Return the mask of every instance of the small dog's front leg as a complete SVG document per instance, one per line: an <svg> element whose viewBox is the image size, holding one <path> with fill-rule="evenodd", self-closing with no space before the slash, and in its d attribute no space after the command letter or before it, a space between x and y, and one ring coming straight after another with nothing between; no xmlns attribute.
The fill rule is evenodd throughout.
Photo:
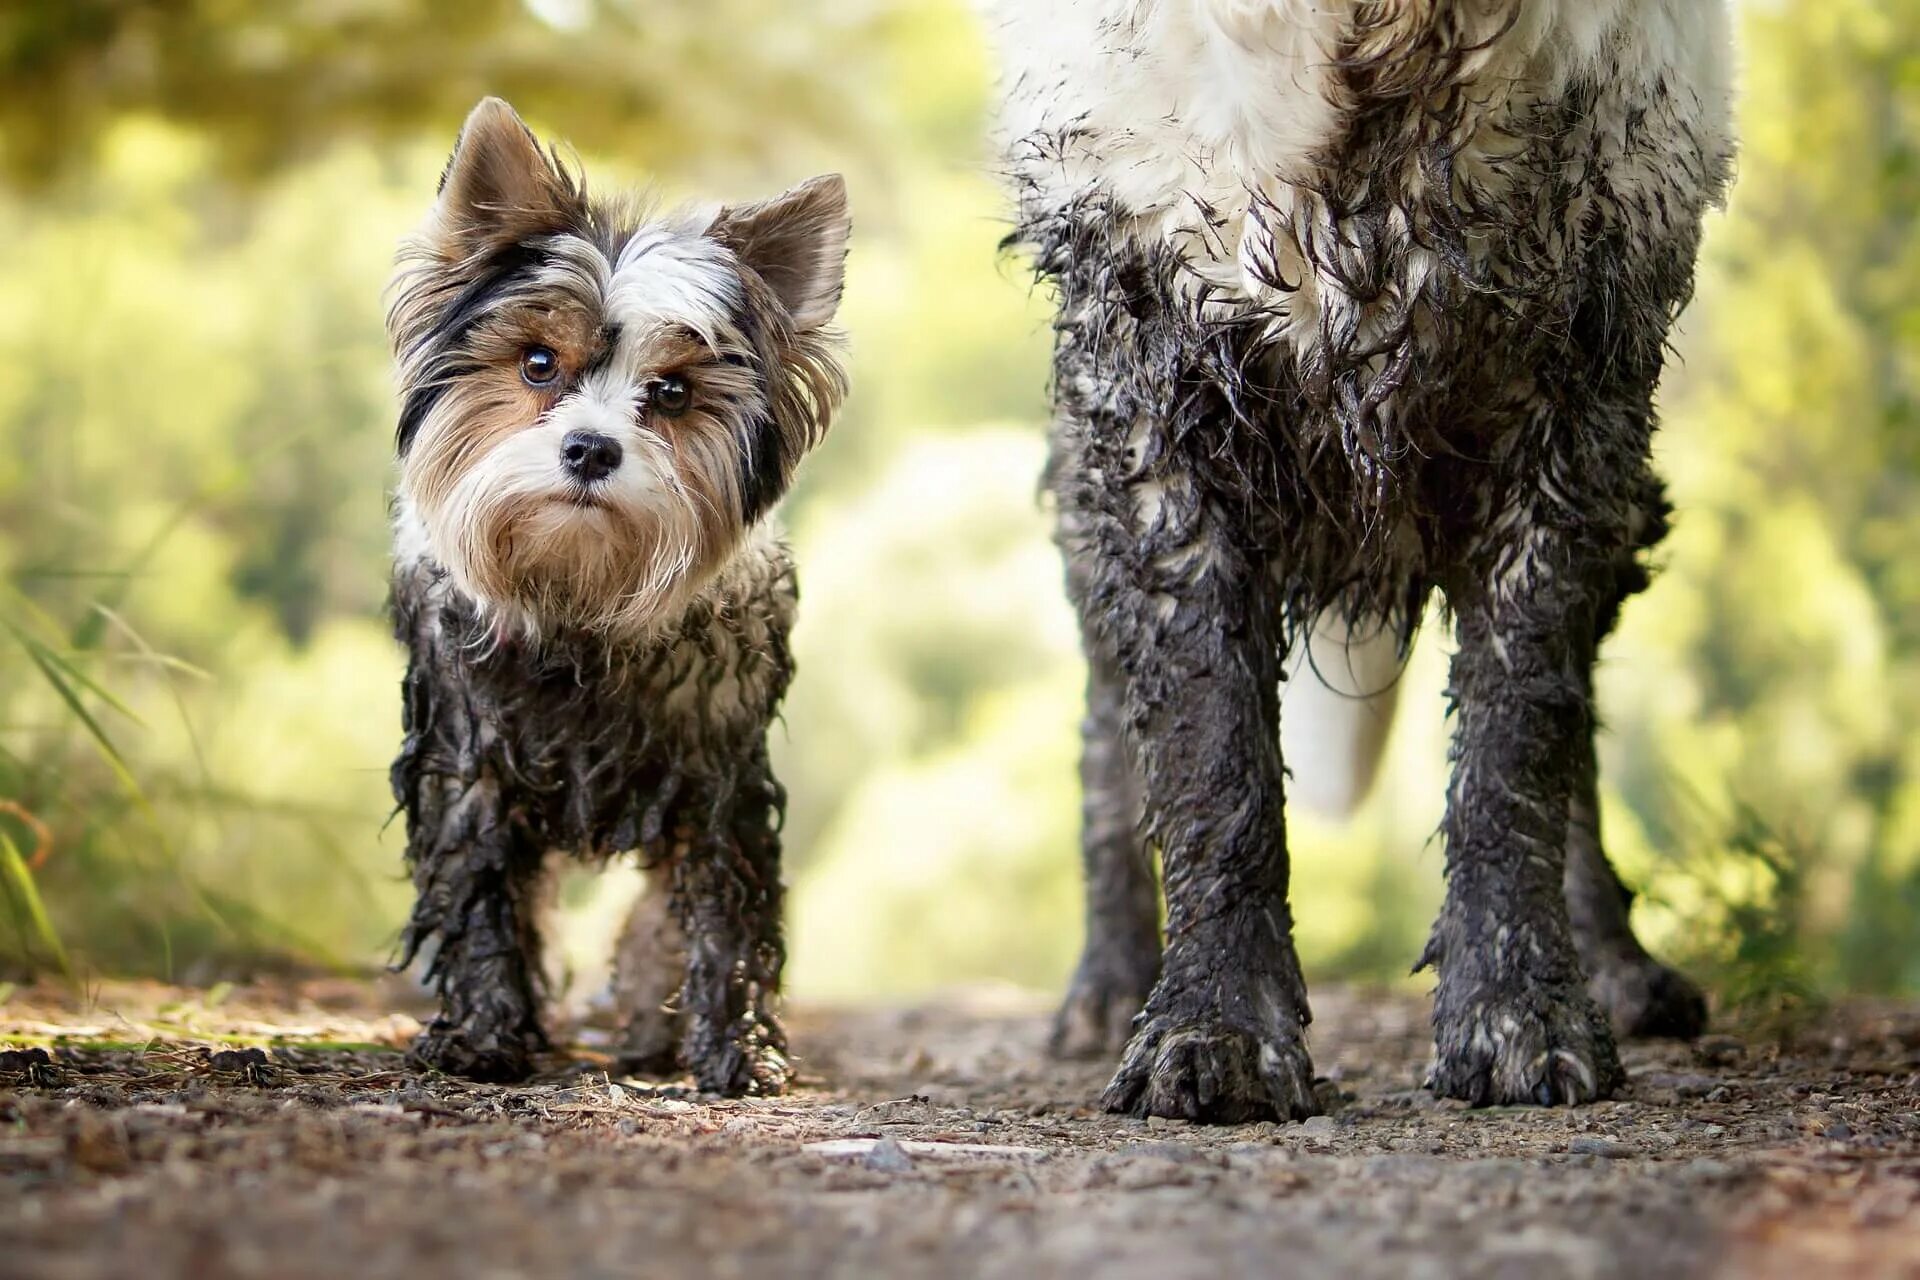
<svg viewBox="0 0 1920 1280"><path fill-rule="evenodd" d="M679 1008L685 1023L680 1058L702 1090L734 1096L782 1093L790 1073L785 1034L775 1010L784 959L778 825L783 796L767 765L763 746L752 767L709 812L720 829L696 834L674 860L673 902L685 940L687 961Z"/></svg>
<svg viewBox="0 0 1920 1280"><path fill-rule="evenodd" d="M471 780L420 778L408 810L410 854L418 897L403 940L408 958L424 947L432 952L428 975L440 994L441 1012L414 1043L409 1057L424 1066L477 1080L513 1081L530 1074L532 1054L547 1045L538 1018L537 984L540 949L536 925L542 858L536 845L517 827L496 780L486 776Z"/></svg>

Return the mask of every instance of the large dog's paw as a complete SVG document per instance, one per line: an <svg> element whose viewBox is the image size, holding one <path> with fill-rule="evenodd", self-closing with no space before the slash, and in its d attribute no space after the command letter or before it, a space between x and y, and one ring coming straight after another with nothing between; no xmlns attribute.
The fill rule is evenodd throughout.
<svg viewBox="0 0 1920 1280"><path fill-rule="evenodd" d="M1272 1119L1299 1120L1314 1114L1313 1069L1298 1023L1269 1027L1261 1034L1228 1025L1216 1018L1179 1019L1150 1016L1128 1045L1120 1067L1100 1099L1105 1110L1143 1117L1156 1116L1209 1123L1240 1123Z"/></svg>
<svg viewBox="0 0 1920 1280"><path fill-rule="evenodd" d="M522 1037L493 1034L476 1034L458 1026L437 1020L415 1039L407 1054L410 1064L481 1082L508 1083L523 1080L532 1073L532 1047Z"/></svg>
<svg viewBox="0 0 1920 1280"><path fill-rule="evenodd" d="M1426 1085L1437 1095L1464 1100L1475 1106L1526 1104L1575 1105L1610 1097L1625 1080L1607 1020L1583 990L1537 989L1504 996L1494 987L1482 987L1475 997L1454 1004L1444 994L1435 1015L1436 1056Z"/></svg>
<svg viewBox="0 0 1920 1280"><path fill-rule="evenodd" d="M1708 1019L1707 1001L1701 989L1686 977L1645 955L1598 965L1587 987L1592 997L1608 1015L1615 1034L1623 1038L1662 1038L1692 1040L1704 1033Z"/></svg>
<svg viewBox="0 0 1920 1280"><path fill-rule="evenodd" d="M1085 1059L1110 1058L1128 1044L1138 1014L1152 989L1154 975L1150 972L1138 977L1104 969L1092 970L1083 962L1054 1018L1047 1045L1049 1053L1058 1058Z"/></svg>

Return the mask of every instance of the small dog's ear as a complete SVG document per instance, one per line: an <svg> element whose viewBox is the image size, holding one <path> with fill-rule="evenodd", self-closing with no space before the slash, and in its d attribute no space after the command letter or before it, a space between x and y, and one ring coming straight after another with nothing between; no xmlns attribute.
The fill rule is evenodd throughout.
<svg viewBox="0 0 1920 1280"><path fill-rule="evenodd" d="M486 97L477 104L466 119L438 187L437 221L441 243L451 256L462 256L488 244L517 241L527 235L562 230L573 216L581 196L575 181L558 168L511 106L499 97Z"/></svg>
<svg viewBox="0 0 1920 1280"><path fill-rule="evenodd" d="M787 308L796 331L804 332L824 325L833 317L842 293L847 245L851 230L845 182L838 173L815 177L768 201L722 209L709 233L755 271Z"/></svg>

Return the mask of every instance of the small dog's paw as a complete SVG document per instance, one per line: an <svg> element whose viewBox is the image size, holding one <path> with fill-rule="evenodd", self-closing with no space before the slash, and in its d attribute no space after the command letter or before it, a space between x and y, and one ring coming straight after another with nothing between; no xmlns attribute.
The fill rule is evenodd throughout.
<svg viewBox="0 0 1920 1280"><path fill-rule="evenodd" d="M407 1054L410 1064L481 1082L508 1083L523 1080L532 1073L531 1048L518 1038L497 1035L474 1036L462 1028L436 1022L415 1039Z"/></svg>
<svg viewBox="0 0 1920 1280"><path fill-rule="evenodd" d="M1705 1032L1709 1015L1703 991L1688 978L1644 955L1632 959L1599 965L1589 983L1589 993L1606 1013L1617 1036L1624 1038L1696 1039Z"/></svg>
<svg viewBox="0 0 1920 1280"><path fill-rule="evenodd" d="M657 1046L637 1046L629 1044L621 1046L614 1059L618 1071L627 1076L654 1079L671 1078L681 1073L677 1050L673 1045Z"/></svg>
<svg viewBox="0 0 1920 1280"><path fill-rule="evenodd" d="M1437 1095L1464 1100L1475 1106L1530 1104L1575 1105L1610 1097L1625 1080L1606 1018L1582 990L1537 990L1506 999L1484 988L1478 998L1461 1002L1453 1012L1435 1011L1436 1055L1426 1086ZM1449 1006L1443 991L1442 1010Z"/></svg>
<svg viewBox="0 0 1920 1280"><path fill-rule="evenodd" d="M657 1078L676 1076L681 1073L679 1047L684 1034L684 1021L679 1015L664 1008L651 1008L628 1019L616 1049L616 1062L621 1071L634 1076Z"/></svg>
<svg viewBox="0 0 1920 1280"><path fill-rule="evenodd" d="M1128 1043L1138 1014L1152 988L1153 974L1137 979L1107 972L1091 973L1084 967L1077 973L1053 1021L1047 1045L1049 1053L1058 1058L1073 1059L1110 1058Z"/></svg>
<svg viewBox="0 0 1920 1280"><path fill-rule="evenodd" d="M1105 1110L1142 1117L1157 1116L1209 1123L1240 1123L1271 1119L1298 1120L1316 1114L1311 1060L1298 1024L1272 1028L1263 1036L1230 1026L1216 1019L1150 1018L1129 1043L1119 1070L1100 1099Z"/></svg>

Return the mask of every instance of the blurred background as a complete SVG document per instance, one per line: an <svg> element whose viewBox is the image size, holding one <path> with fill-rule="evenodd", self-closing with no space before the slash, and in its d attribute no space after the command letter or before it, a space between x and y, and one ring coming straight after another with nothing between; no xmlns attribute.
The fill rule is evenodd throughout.
<svg viewBox="0 0 1920 1280"><path fill-rule="evenodd" d="M800 670L777 751L791 795L792 989L805 998L895 998L976 980L1058 989L1079 946L1076 750L1082 667L1035 483L1043 452L1049 302L996 246L1006 226L985 140L992 71L977 23L956 0L30 0L0 9L0 979L56 970L205 981L287 969L370 969L386 959L408 899L384 771L397 740L400 657L382 617L393 404L381 320L392 246L421 214L463 112L483 93L507 95L539 131L571 141L600 186L652 181L669 194L754 197L826 168L848 173L858 225L842 319L853 340L854 397L784 512L803 570ZM1729 214L1713 219L1699 290L1666 385L1660 454L1681 514L1659 578L1604 654L1605 824L1646 938L1738 1012L1785 1018L1839 991L1920 991L1920 182L1920 0L1746 0L1741 14L1743 159ZM1382 784L1350 824L1294 817L1295 901L1309 976L1403 983L1440 893L1445 635L1430 627L1414 656ZM619 905L614 887L568 886L582 956Z"/></svg>

